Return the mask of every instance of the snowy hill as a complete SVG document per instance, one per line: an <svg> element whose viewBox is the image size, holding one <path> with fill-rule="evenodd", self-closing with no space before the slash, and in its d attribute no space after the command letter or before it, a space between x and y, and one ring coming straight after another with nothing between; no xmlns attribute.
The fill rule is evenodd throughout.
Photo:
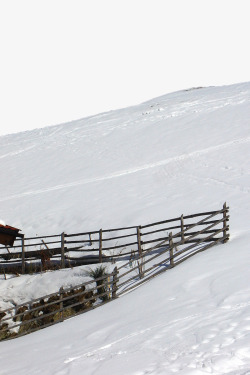
<svg viewBox="0 0 250 375"><path fill-rule="evenodd" d="M250 302L249 249L250 231L249 227L250 185L249 167L250 117L250 82L231 86L190 89L166 95L136 106L102 114L66 124L0 137L0 160L2 176L0 183L1 220L20 229L27 235L41 235L131 225L143 224L193 212L217 209L226 201L230 208L230 242L200 254L135 291L103 307L53 327L12 341L0 343L1 374L41 374L45 375L108 374L170 374L175 372L183 374L250 374L249 330ZM22 285L22 291L33 288L31 277L23 277L1 281L1 293L15 298L17 285ZM155 294L156 286L162 290L160 295Z"/></svg>

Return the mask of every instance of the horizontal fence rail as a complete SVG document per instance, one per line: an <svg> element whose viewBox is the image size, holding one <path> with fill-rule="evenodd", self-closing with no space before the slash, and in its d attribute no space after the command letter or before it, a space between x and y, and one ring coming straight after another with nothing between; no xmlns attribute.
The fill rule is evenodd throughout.
<svg viewBox="0 0 250 375"><path fill-rule="evenodd" d="M225 203L221 210L189 215L179 217L142 226L137 226L72 234L63 233L59 236L51 236L24 238L20 240L21 251L10 252L10 249L3 248L6 252L0 254L4 270L10 262L16 262L16 266L24 273L28 271L29 262L40 260L40 269L46 269L52 260L57 262L60 268L65 267L73 261L73 265L110 262L109 269L114 268L112 272L70 288L61 288L56 292L0 312L0 341L23 335L49 326L92 309L123 295L164 272L176 266L193 256L219 243L226 243L229 239L229 208ZM26 250L26 245L32 247L32 241L36 241L33 246L40 246L40 250ZM116 240L123 242L115 245ZM127 238L134 238L128 242ZM123 261L115 265L116 261ZM18 245L13 248L18 250ZM87 250L89 254L85 255ZM110 233L114 234L113 238ZM107 242L110 246L105 245Z"/></svg>

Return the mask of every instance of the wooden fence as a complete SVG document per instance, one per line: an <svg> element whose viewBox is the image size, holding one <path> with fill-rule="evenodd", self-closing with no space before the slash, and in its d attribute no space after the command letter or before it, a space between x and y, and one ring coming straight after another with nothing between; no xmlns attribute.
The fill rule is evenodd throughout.
<svg viewBox="0 0 250 375"><path fill-rule="evenodd" d="M165 271L173 268L196 254L205 250L219 243L226 243L229 239L229 207L224 203L222 210L201 213L192 215L182 216L176 218L142 226L98 231L89 233L65 235L61 236L61 248L56 248L59 252L61 266L65 266L70 257L65 255L73 250L69 245L74 245L73 251L85 251L79 249L84 240L74 240L82 236L89 235L89 247L96 243L97 239L92 239L93 234L97 234L99 247L94 250L98 253L98 262L110 261L109 268L113 268L112 272L98 279L89 281L70 289L61 289L57 292L12 308L0 312L0 339L8 339L29 333L56 323L94 308L100 306L100 302L108 302L130 291ZM107 255L103 253L107 248L105 241L123 240L132 237L132 234L125 234L117 237L117 232L131 230L136 228L136 233L132 233L136 241L113 246L112 250L122 249L123 251ZM103 233L116 232L113 237L105 238ZM21 260L26 259L23 251Z"/></svg>
<svg viewBox="0 0 250 375"><path fill-rule="evenodd" d="M113 272L70 288L60 288L59 291L25 303L6 310L0 311L0 340L5 340L24 335L55 324L63 321L69 318L98 307L100 303L104 303L116 298L117 284L117 272L116 268Z"/></svg>
<svg viewBox="0 0 250 375"><path fill-rule="evenodd" d="M118 292L117 297L137 287L141 284L147 281L165 271L174 267L198 253L202 252L219 243L226 243L229 239L229 227L228 223L229 219L229 208L225 203L222 210L186 216L182 216L173 220L180 220L180 225L181 230L174 233L170 231L166 238L146 250L135 256L133 260L121 265L117 270L119 274L117 278L118 282ZM171 226L169 230L178 228L179 226ZM195 218L200 218L195 222L191 222Z"/></svg>
<svg viewBox="0 0 250 375"><path fill-rule="evenodd" d="M197 224L197 219L210 214L212 219L217 215L226 215L227 208L225 203L222 210L183 216L146 225L125 227L112 229L101 229L97 231L69 234L63 233L59 235L55 235L17 239L15 245L11 248L0 246L0 273L27 273L52 269L78 266L85 264L91 264L107 262L115 262L119 260L127 260L137 255L140 257L154 245L162 241L168 241L170 232L177 232L174 238L175 242L178 238L184 239L188 229L193 228L204 225L205 223ZM184 243L196 243L201 240L192 234L198 233L203 240L211 242L218 241L214 228L196 232L197 232L189 233L189 239ZM211 234L210 238L205 238L207 234ZM226 226L226 221L221 221L222 224Z"/></svg>

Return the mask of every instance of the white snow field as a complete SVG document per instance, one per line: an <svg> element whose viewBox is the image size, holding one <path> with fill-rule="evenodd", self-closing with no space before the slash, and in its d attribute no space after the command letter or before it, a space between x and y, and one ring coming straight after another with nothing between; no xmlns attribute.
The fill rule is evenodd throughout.
<svg viewBox="0 0 250 375"><path fill-rule="evenodd" d="M250 375L250 234L249 216L250 210L250 82L230 86L188 89L163 96L137 106L101 114L66 124L0 137L0 158L1 172L0 187L1 221L21 229L26 236L72 233L124 226L146 224L186 214L221 209L225 200L230 208L230 241L200 253L135 290L99 308L50 327L17 339L0 342L0 375L128 375L169 374L198 375L211 374ZM67 270L15 277L0 275L0 308L7 308L9 302L21 303L41 295L56 291L62 285L68 286L82 282L82 267Z"/></svg>

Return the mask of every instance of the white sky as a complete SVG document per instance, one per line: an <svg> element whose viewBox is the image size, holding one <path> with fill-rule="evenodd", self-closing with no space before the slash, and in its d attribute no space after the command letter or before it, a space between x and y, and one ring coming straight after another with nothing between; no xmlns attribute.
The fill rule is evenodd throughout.
<svg viewBox="0 0 250 375"><path fill-rule="evenodd" d="M157 96L170 92L195 86L205 86L231 84L250 80L250 64L249 41L250 32L249 13L249 0L88 0L0 0L0 124L0 135L62 123L90 115L139 103Z"/></svg>

